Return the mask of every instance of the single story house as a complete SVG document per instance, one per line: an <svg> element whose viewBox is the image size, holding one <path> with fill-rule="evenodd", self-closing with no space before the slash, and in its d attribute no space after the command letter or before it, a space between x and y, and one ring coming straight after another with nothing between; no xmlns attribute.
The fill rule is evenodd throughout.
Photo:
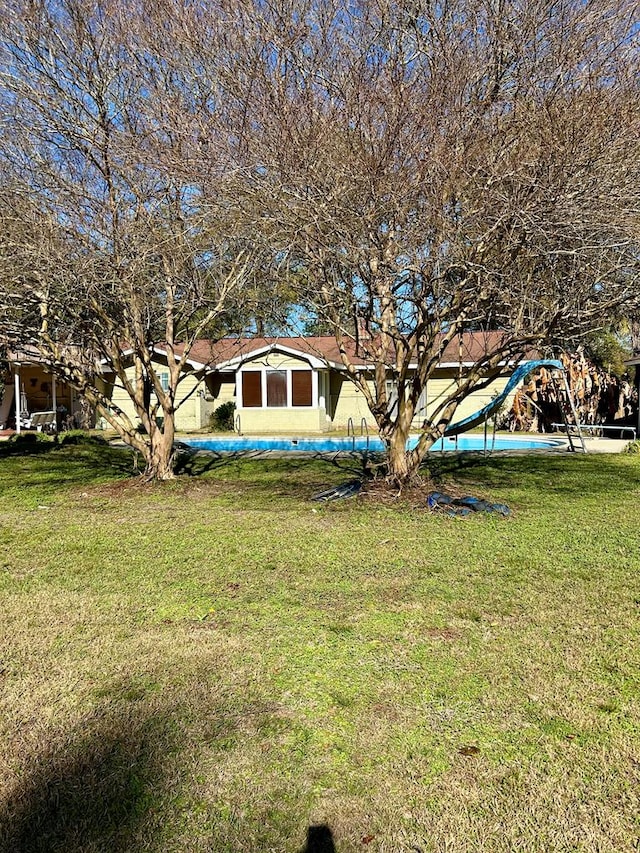
<svg viewBox="0 0 640 853"><path fill-rule="evenodd" d="M195 431L207 428L214 409L232 400L236 407L236 427L243 433L319 433L346 428L351 420L358 432L364 419L370 430L375 424L363 395L347 377L334 336L316 337L227 338L216 342L201 339L192 347L178 392L177 430ZM476 363L492 347L494 332L486 333L467 333L447 346L439 364L424 393L415 417L415 426L419 427L457 378ZM486 388L471 395L463 402L456 415L457 421L479 410L504 389L514 366L505 365L504 372ZM112 404L134 418L133 406L125 390L106 374ZM161 368L167 364L164 348L155 349L160 379L167 382L169 377ZM372 366L353 352L353 362L366 373ZM392 399L393 383L390 377L388 391Z"/></svg>
<svg viewBox="0 0 640 853"><path fill-rule="evenodd" d="M236 407L236 427L243 433L320 433L347 428L350 421L359 432L363 423L373 430L374 422L363 395L347 377L334 336L319 337L226 338L219 341L200 340L192 347L178 391L177 429L186 432L207 429L214 410L224 403L233 402ZM0 427L36 428L48 418L61 429L73 426L94 426L95 418L73 389L55 377L32 348L9 353L4 393L0 406ZM414 423L417 429L459 377L493 347L496 332L482 333L465 333L448 344L420 402ZM504 389L514 366L505 364L503 373L486 388L470 395L459 408L455 420L460 420L479 410ZM113 406L135 420L132 402L115 377L103 368L102 381ZM155 347L155 359L160 380L168 383L167 355L163 346ZM366 373L371 367L364 358L358 356L352 343L352 362ZM389 377L388 395L393 400L393 380Z"/></svg>

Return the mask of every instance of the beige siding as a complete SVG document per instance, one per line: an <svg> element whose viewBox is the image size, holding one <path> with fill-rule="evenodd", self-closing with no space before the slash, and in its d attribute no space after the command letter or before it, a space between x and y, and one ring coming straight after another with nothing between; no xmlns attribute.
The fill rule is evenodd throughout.
<svg viewBox="0 0 640 853"><path fill-rule="evenodd" d="M314 433L327 431L331 425L324 407L268 408L246 408L238 410L241 432L246 433ZM211 413L222 404L229 401L237 402L236 392L238 381L236 374L213 374L206 378L206 393L203 399L203 426L208 426ZM258 369L265 366L275 369L284 369L309 368L308 362L302 359L296 359L273 352L268 358L255 359L249 363L249 369Z"/></svg>
<svg viewBox="0 0 640 853"><path fill-rule="evenodd" d="M329 429L330 423L324 406L270 407L264 405L260 407L239 407L237 415L241 431L246 434L253 433L271 434L276 433L286 433L290 434L323 432ZM313 371L308 361L285 353L272 352L244 362L243 369L249 371L269 369L290 371L297 370ZM314 370L318 384L318 396L322 397L324 383L321 371ZM242 383L238 375L236 388ZM289 397L292 391L288 379ZM264 384L263 386L263 403L264 401Z"/></svg>
<svg viewBox="0 0 640 853"><path fill-rule="evenodd" d="M183 376L179 385L177 396L176 429L180 431L191 431L200 429L203 425L203 401L199 392L205 388L202 381L196 374L188 373ZM135 423L137 419L132 401L122 386L117 383L113 386L111 397L112 405L118 407ZM133 366L126 371L128 380L133 381L135 376L135 370ZM156 364L156 369L162 373L163 365L161 362ZM162 416L161 409L158 413L158 417Z"/></svg>
<svg viewBox="0 0 640 853"><path fill-rule="evenodd" d="M294 409L282 408L245 408L240 411L239 415L241 432L245 434L254 433L284 433L293 434L305 432L313 432L326 431L328 426L324 409L312 408L298 408Z"/></svg>
<svg viewBox="0 0 640 853"><path fill-rule="evenodd" d="M352 382L342 375L334 373L331 378L331 399L332 429L345 429L350 418L358 428L363 417L370 427L375 423L367 404L363 393L358 390ZM473 393L460 405L454 417L456 421L466 418L484 407L498 394L504 390L508 380L506 376L497 379L484 389ZM442 371L429 381L427 389L427 416L434 412L438 403L443 401L455 385L455 374L450 371ZM425 417L425 413L418 413L414 421L414 427L418 428ZM368 385L373 392L373 381ZM507 402L507 406L511 404L512 396Z"/></svg>
<svg viewBox="0 0 640 853"><path fill-rule="evenodd" d="M503 391L508 381L508 376L496 378L487 388L472 393L460 404L454 416L455 421L463 420L481 409L492 401L496 395ZM427 416L431 415L436 409L439 403L443 403L447 396L455 387L455 379L450 375L432 378L427 385ZM510 397L507 403L509 407L512 397Z"/></svg>
<svg viewBox="0 0 640 853"><path fill-rule="evenodd" d="M345 429L350 418L358 431L364 417L370 430L375 429L375 423L364 396L344 374L331 370L328 383L320 382L319 391L328 390L327 408L248 408L239 410L241 432L246 433L302 433L323 432L329 429ZM229 373L208 375L205 382L194 374L185 375L179 387L178 398L181 402L176 414L176 428L181 431L191 431L208 427L211 413L219 406L229 401L236 401L237 375ZM496 380L488 387L469 396L460 406L454 417L456 421L466 418L483 407L503 390L508 380L506 376ZM427 392L427 414L433 413L437 405L454 386L457 373L452 370L440 370L429 382ZM266 367L277 369L310 368L306 360L279 353L269 353L244 364L250 369ZM132 402L122 388L115 386L111 401L135 421ZM424 413L417 413L413 426L418 428L424 418ZM134 371L132 367L127 373L132 379ZM162 364L158 364L158 369L162 371ZM368 386L373 390L372 380Z"/></svg>
<svg viewBox="0 0 640 853"><path fill-rule="evenodd" d="M204 390L203 382L194 374L189 374L183 377L178 388L177 396L176 429L182 431L199 430L203 426L202 417L202 397L198 392Z"/></svg>
<svg viewBox="0 0 640 853"><path fill-rule="evenodd" d="M337 429L342 429L346 427L350 418L358 429L363 417L370 427L374 424L374 420L366 401L364 394L348 379L342 374L333 373L331 377L331 400L330 411L332 415L332 428ZM369 381L369 386L373 392L373 383Z"/></svg>

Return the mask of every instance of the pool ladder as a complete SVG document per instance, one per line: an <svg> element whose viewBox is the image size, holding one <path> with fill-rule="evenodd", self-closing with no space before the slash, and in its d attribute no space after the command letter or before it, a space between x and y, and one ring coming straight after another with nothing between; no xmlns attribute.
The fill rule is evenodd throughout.
<svg viewBox="0 0 640 853"><path fill-rule="evenodd" d="M360 423L360 436L362 437L366 435L366 453L369 453L369 445L370 435L366 418L362 417ZM349 417L347 424L347 438L352 437L352 451L355 452L355 439L356 439L354 423L352 417Z"/></svg>

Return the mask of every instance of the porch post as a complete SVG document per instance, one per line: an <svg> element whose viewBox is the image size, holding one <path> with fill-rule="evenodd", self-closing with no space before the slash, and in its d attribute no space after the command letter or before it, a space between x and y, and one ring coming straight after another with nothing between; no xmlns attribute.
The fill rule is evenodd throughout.
<svg viewBox="0 0 640 853"><path fill-rule="evenodd" d="M15 397L15 408L16 430L17 434L21 432L21 411L20 404L21 406L20 393L20 380L19 367L16 363L14 370L14 379L15 389L14 393Z"/></svg>
<svg viewBox="0 0 640 853"><path fill-rule="evenodd" d="M267 408L267 367L261 367L261 390L262 408Z"/></svg>
<svg viewBox="0 0 640 853"><path fill-rule="evenodd" d="M236 410L242 408L243 396L243 377L241 368L236 371L236 386L235 390L236 400Z"/></svg>
<svg viewBox="0 0 640 853"><path fill-rule="evenodd" d="M326 397L327 395L327 378L324 372L317 371L317 377L316 382L318 386L318 393L317 406L324 409L326 414L328 410Z"/></svg>
<svg viewBox="0 0 640 853"><path fill-rule="evenodd" d="M58 432L57 421L57 394L56 377L54 373L52 373L52 407L54 414L54 430L56 434Z"/></svg>

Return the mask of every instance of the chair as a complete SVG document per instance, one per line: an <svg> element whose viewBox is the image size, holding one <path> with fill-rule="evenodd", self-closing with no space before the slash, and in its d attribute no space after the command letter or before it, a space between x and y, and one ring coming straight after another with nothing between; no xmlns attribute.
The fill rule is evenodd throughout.
<svg viewBox="0 0 640 853"><path fill-rule="evenodd" d="M30 418L30 424L24 428L34 428L39 432L55 432L56 426L56 411L44 411L33 413Z"/></svg>

